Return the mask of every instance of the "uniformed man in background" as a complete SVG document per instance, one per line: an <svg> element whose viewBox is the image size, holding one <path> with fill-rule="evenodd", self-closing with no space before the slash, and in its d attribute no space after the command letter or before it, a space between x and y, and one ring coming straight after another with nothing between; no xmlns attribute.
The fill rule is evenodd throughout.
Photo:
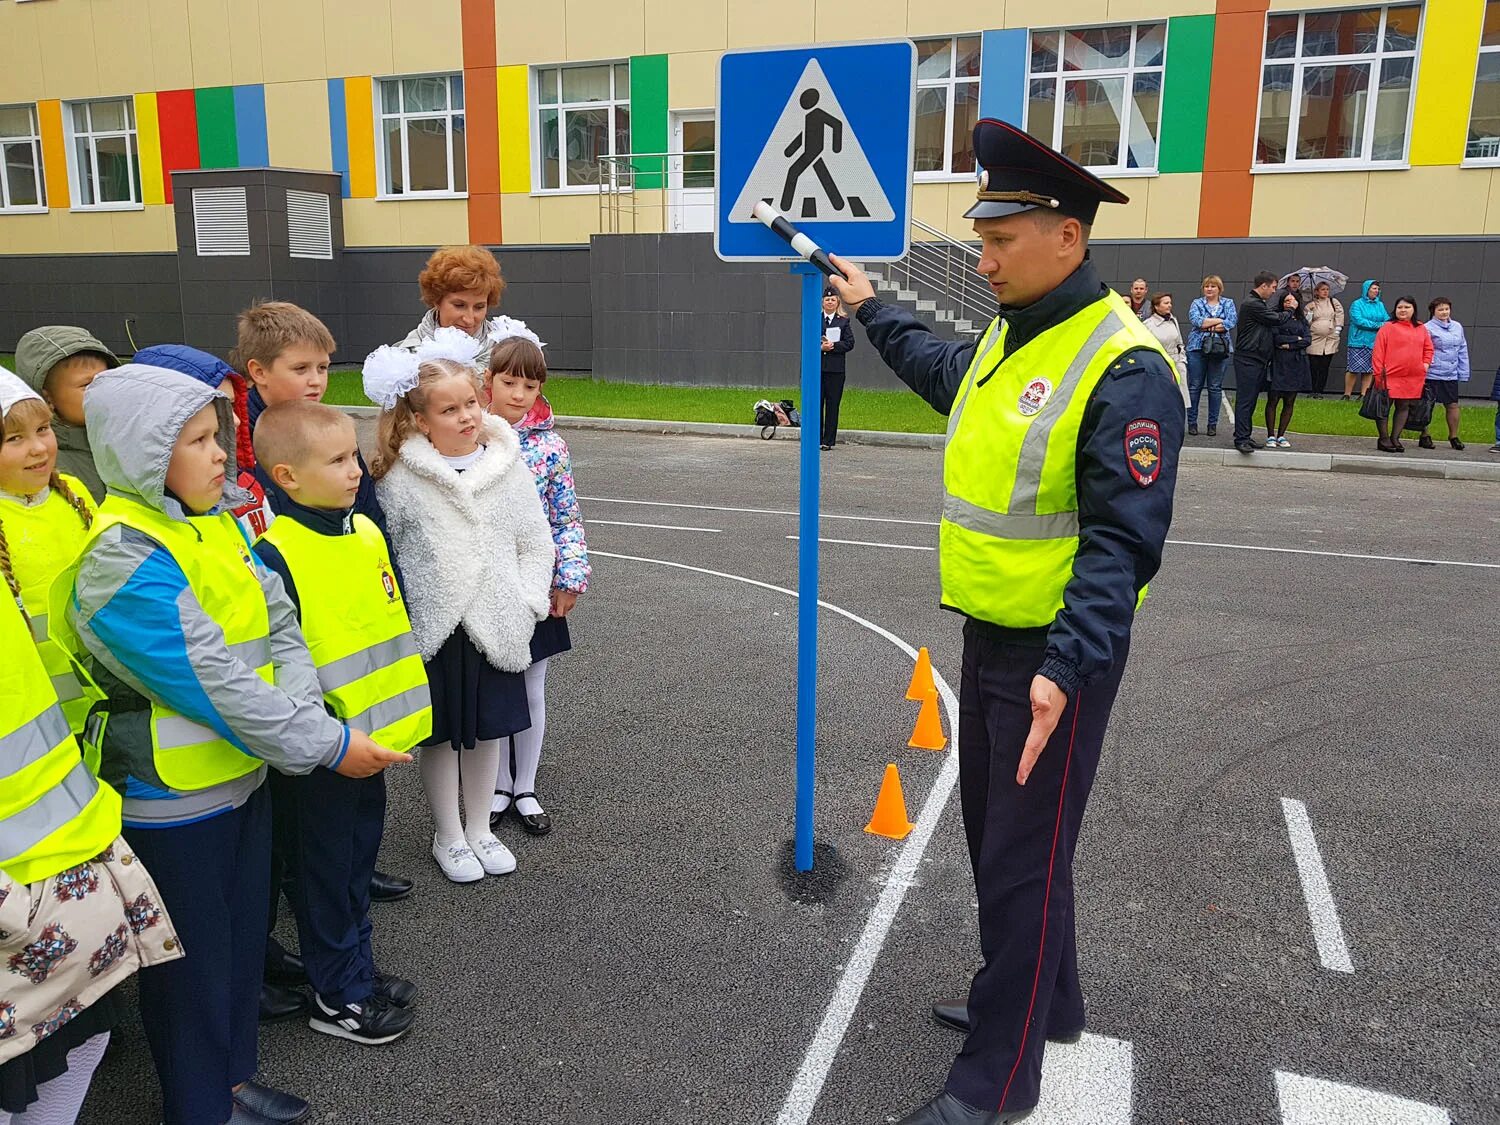
<svg viewBox="0 0 1500 1125"><path fill-rule="evenodd" d="M968 1033L941 1094L902 1120L904 1125L991 1125L1022 1120L1038 1103L1045 1042L1077 1040L1087 1019L1077 971L1072 864L1080 825L1127 656L1134 615L1160 560L1171 517L1185 413L1172 362L1123 300L1104 285L1088 258L1088 234L1100 202L1128 203L1122 193L1011 125L983 119L973 133L980 184L977 203L966 213L983 244L979 267L999 301L999 315L977 343L946 343L910 313L881 303L861 270L835 257L845 277L832 282L892 371L948 419L940 545L942 604L965 615L959 741L962 812L978 893L982 962L965 1002L937 1005L934 1014Z"/></svg>

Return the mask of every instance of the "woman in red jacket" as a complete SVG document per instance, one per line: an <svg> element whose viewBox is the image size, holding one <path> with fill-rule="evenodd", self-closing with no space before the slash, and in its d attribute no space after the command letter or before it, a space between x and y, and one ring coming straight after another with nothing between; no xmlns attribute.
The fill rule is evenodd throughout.
<svg viewBox="0 0 1500 1125"><path fill-rule="evenodd" d="M1378 449L1387 452L1405 452L1399 439L1413 403L1421 398L1427 370L1432 361L1434 353L1432 338L1417 319L1415 298L1404 296L1396 301L1394 319L1378 329L1373 352L1373 369L1377 384L1388 393L1395 417L1390 420L1383 416L1377 419Z"/></svg>

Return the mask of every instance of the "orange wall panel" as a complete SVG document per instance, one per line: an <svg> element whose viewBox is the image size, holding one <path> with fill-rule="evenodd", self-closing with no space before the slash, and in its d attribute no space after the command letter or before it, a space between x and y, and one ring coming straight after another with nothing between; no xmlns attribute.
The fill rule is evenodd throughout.
<svg viewBox="0 0 1500 1125"><path fill-rule="evenodd" d="M474 244L498 244L502 242L500 187L498 100L496 73L497 46L495 0L462 0L462 21L468 178L468 238Z"/></svg>
<svg viewBox="0 0 1500 1125"><path fill-rule="evenodd" d="M1268 0L1218 0L1198 228L1198 237L1248 237L1255 180L1249 169L1253 163L1261 63L1259 44L1263 43Z"/></svg>

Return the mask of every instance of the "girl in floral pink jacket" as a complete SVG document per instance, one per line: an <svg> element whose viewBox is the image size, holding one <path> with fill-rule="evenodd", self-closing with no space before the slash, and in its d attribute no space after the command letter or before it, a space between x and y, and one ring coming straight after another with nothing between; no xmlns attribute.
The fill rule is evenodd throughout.
<svg viewBox="0 0 1500 1125"><path fill-rule="evenodd" d="M566 617L587 588L590 570L583 523L576 494L567 443L553 428L552 408L540 391L548 375L540 341L519 321L508 322L509 336L494 344L485 381L489 411L507 420L516 430L523 458L531 469L552 529L556 552L550 616L538 624L531 643L532 666L524 673L532 726L512 736L512 754L503 754L492 805L491 824L493 832L508 809L514 808L527 832L541 837L551 831L551 820L536 796L535 781L545 730L545 678L549 659L572 648Z"/></svg>

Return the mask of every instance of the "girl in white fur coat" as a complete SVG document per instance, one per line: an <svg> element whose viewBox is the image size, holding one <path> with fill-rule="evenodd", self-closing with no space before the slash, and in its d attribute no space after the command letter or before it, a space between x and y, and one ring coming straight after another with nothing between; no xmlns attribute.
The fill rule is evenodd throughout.
<svg viewBox="0 0 1500 1125"><path fill-rule="evenodd" d="M420 772L435 824L433 857L448 878L463 883L513 871L515 857L489 830L489 815L503 741L531 725L522 674L530 662L530 640L537 622L547 617L555 553L550 527L511 426L486 414L479 401L480 373L439 341L411 355L384 347L366 361L366 393L385 408L379 419L379 449L371 467L403 578L413 633L427 668L433 703L433 735L420 753Z"/></svg>

